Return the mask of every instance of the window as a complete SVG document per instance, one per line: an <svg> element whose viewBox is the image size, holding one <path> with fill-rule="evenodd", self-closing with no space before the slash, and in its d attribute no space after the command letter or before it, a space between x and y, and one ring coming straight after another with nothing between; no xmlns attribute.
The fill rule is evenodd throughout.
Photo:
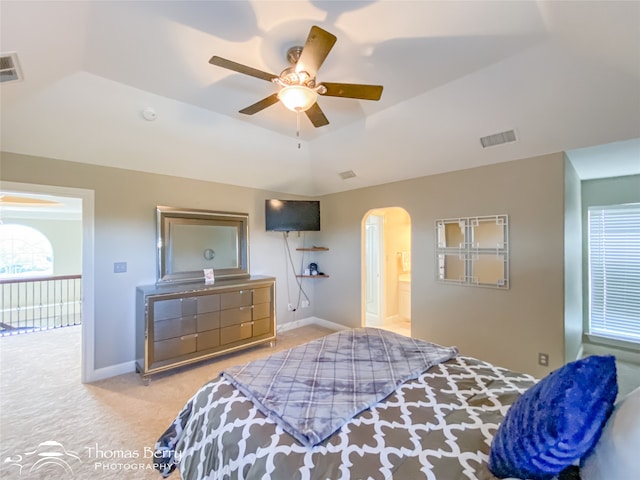
<svg viewBox="0 0 640 480"><path fill-rule="evenodd" d="M589 242L589 334L640 343L640 204L627 204L601 207L590 207L588 214Z"/></svg>
<svg viewBox="0 0 640 480"><path fill-rule="evenodd" d="M17 224L0 224L0 279L49 275L53 275L53 254L51 244L44 234L31 227Z"/></svg>

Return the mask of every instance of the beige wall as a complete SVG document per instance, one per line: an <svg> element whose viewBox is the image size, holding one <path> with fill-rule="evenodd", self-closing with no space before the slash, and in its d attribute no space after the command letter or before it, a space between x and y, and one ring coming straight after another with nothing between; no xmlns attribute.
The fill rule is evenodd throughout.
<svg viewBox="0 0 640 480"><path fill-rule="evenodd" d="M254 189L83 164L4 153L0 160L0 178L4 181L93 189L95 193L95 305L96 369L134 360L134 314L135 286L155 282L155 205L247 212L250 216L250 265L252 273L277 276L278 324L313 315L348 326L359 326L361 317L361 221L368 210L392 206L403 207L411 216L412 276L412 335L446 345L457 345L463 354L475 356L512 369L542 375L564 363L564 189L565 159L562 153L373 187L321 197L323 232L307 234L306 245L327 245L331 250L322 255L322 269L330 278L304 284L312 299L312 308L287 313L288 291L295 291L286 263L281 234L264 231L264 200L279 194ZM510 224L511 289L505 291L440 284L435 281L434 228L435 219L508 213ZM550 368L537 367L537 352L550 354ZM113 262L128 262L127 274L113 274ZM303 239L291 234L291 249L301 244Z"/></svg>
<svg viewBox="0 0 640 480"><path fill-rule="evenodd" d="M323 243L332 249L325 262L332 281L318 285L316 316L350 326L358 326L360 321L361 264L360 259L360 224L365 213L372 208L400 206L410 214L412 233L412 335L444 345L457 345L463 354L478 357L512 369L542 375L563 364L565 356L564 333L564 153L552 155L410 180L330 195L321 198L325 227L322 233ZM435 239L434 224L436 219L508 213L510 225L510 290L503 290L440 284L435 281ZM539 367L537 363L539 351L550 355L550 368Z"/></svg>
<svg viewBox="0 0 640 480"><path fill-rule="evenodd" d="M57 160L19 155L3 152L0 158L0 181L89 189L95 192L94 270L95 286L95 368L99 369L134 361L135 290L138 285L153 284L156 278L155 225L155 207L159 205L250 213L250 273L275 276L277 283L277 316L279 325L312 315L313 308L287 312L288 294L295 303L297 299L295 279L290 272L281 233L265 232L264 215L264 203L267 198L296 198L271 192L228 185ZM305 239L291 233L289 240L294 264L298 267L301 263L301 253L295 250ZM114 274L113 262L127 262L127 273ZM304 287L314 305L314 283L309 282ZM318 233L307 233L306 238L307 245L320 244L313 237Z"/></svg>

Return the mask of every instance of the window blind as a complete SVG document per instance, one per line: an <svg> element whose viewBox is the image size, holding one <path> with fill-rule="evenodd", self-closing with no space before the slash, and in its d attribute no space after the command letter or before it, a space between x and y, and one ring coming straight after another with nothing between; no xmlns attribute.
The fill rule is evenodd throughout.
<svg viewBox="0 0 640 480"><path fill-rule="evenodd" d="M589 232L589 285L590 307L589 312L590 334L640 343L640 204L627 204L601 207L591 207L588 212Z"/></svg>

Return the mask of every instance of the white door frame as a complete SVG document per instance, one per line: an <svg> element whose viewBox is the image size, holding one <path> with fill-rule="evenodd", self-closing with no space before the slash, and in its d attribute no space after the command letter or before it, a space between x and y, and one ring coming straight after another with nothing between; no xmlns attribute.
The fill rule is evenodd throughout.
<svg viewBox="0 0 640 480"><path fill-rule="evenodd" d="M82 286L81 363L81 381L86 384L93 379L95 368L95 321L94 314L95 310L94 261L94 190L76 188L2 181L0 185L0 190L7 190L24 193L33 193L78 198L82 199Z"/></svg>
<svg viewBox="0 0 640 480"><path fill-rule="evenodd" d="M386 302L384 286L385 285L386 271L384 259L385 246L384 243L384 215L379 214L376 210L371 210L365 214L362 223L362 264L363 268L362 277L362 286L361 305L362 317L361 322L362 326L367 326L367 290L369 286L369 273L367 270L368 245L367 238L367 221L371 216L375 216L379 218L377 233L377 239L378 251L373 253L377 256L378 272L374 287L376 290L378 323L370 326L378 326L383 325L386 315Z"/></svg>

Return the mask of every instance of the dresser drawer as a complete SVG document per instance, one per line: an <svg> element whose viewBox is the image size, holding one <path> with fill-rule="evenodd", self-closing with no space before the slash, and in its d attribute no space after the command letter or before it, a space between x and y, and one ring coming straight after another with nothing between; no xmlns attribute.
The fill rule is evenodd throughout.
<svg viewBox="0 0 640 480"><path fill-rule="evenodd" d="M197 313L197 306L196 299L192 297L188 297L180 299L159 300L152 303L153 315L154 321L158 321L194 315Z"/></svg>
<svg viewBox="0 0 640 480"><path fill-rule="evenodd" d="M165 360L176 357L192 353L196 351L196 347L197 333L185 336L167 339L168 340L156 341L154 344L154 360L157 361Z"/></svg>
<svg viewBox="0 0 640 480"><path fill-rule="evenodd" d="M233 292L229 292L220 294L220 308L223 310L235 308L243 306L247 306L252 304L253 300L253 289L246 289L244 290L240 290Z"/></svg>
<svg viewBox="0 0 640 480"><path fill-rule="evenodd" d="M220 329L215 329L204 332L198 333L197 342L197 350L200 351L216 347L220 345Z"/></svg>
<svg viewBox="0 0 640 480"><path fill-rule="evenodd" d="M158 321L154 323L153 328L154 328L153 337L155 341L192 334L196 332L196 317L188 317L186 318L175 318L168 320Z"/></svg>
<svg viewBox="0 0 640 480"><path fill-rule="evenodd" d="M251 321L241 324L220 328L220 344L226 344L250 338L252 335L252 322Z"/></svg>
<svg viewBox="0 0 640 480"><path fill-rule="evenodd" d="M197 331L200 332L220 328L220 311L210 312L197 315L196 319L197 325Z"/></svg>
<svg viewBox="0 0 640 480"><path fill-rule="evenodd" d="M272 333L271 326L272 323L270 318L262 318L264 319L255 320L253 323L253 333L252 331L253 336L256 336L265 334Z"/></svg>
<svg viewBox="0 0 640 480"><path fill-rule="evenodd" d="M197 314L219 311L220 309L220 294L214 294L212 295L205 295L197 297Z"/></svg>
<svg viewBox="0 0 640 480"><path fill-rule="evenodd" d="M271 301L271 287L264 287L262 288L257 288L253 290L253 304L270 303Z"/></svg>
<svg viewBox="0 0 640 480"><path fill-rule="evenodd" d="M266 317L270 317L271 311L271 303L262 303L253 306L253 313L252 317L254 320L261 319Z"/></svg>
<svg viewBox="0 0 640 480"><path fill-rule="evenodd" d="M250 306L243 307L239 307L234 309L224 310L220 312L220 326L223 327L249 322L252 320L252 312L253 308Z"/></svg>
<svg viewBox="0 0 640 480"><path fill-rule="evenodd" d="M136 368L144 377L256 345L270 342L276 338L275 295L275 279L271 277L244 277L235 279L223 279L210 286L202 282L174 283L140 286L136 290L136 321L135 332Z"/></svg>

